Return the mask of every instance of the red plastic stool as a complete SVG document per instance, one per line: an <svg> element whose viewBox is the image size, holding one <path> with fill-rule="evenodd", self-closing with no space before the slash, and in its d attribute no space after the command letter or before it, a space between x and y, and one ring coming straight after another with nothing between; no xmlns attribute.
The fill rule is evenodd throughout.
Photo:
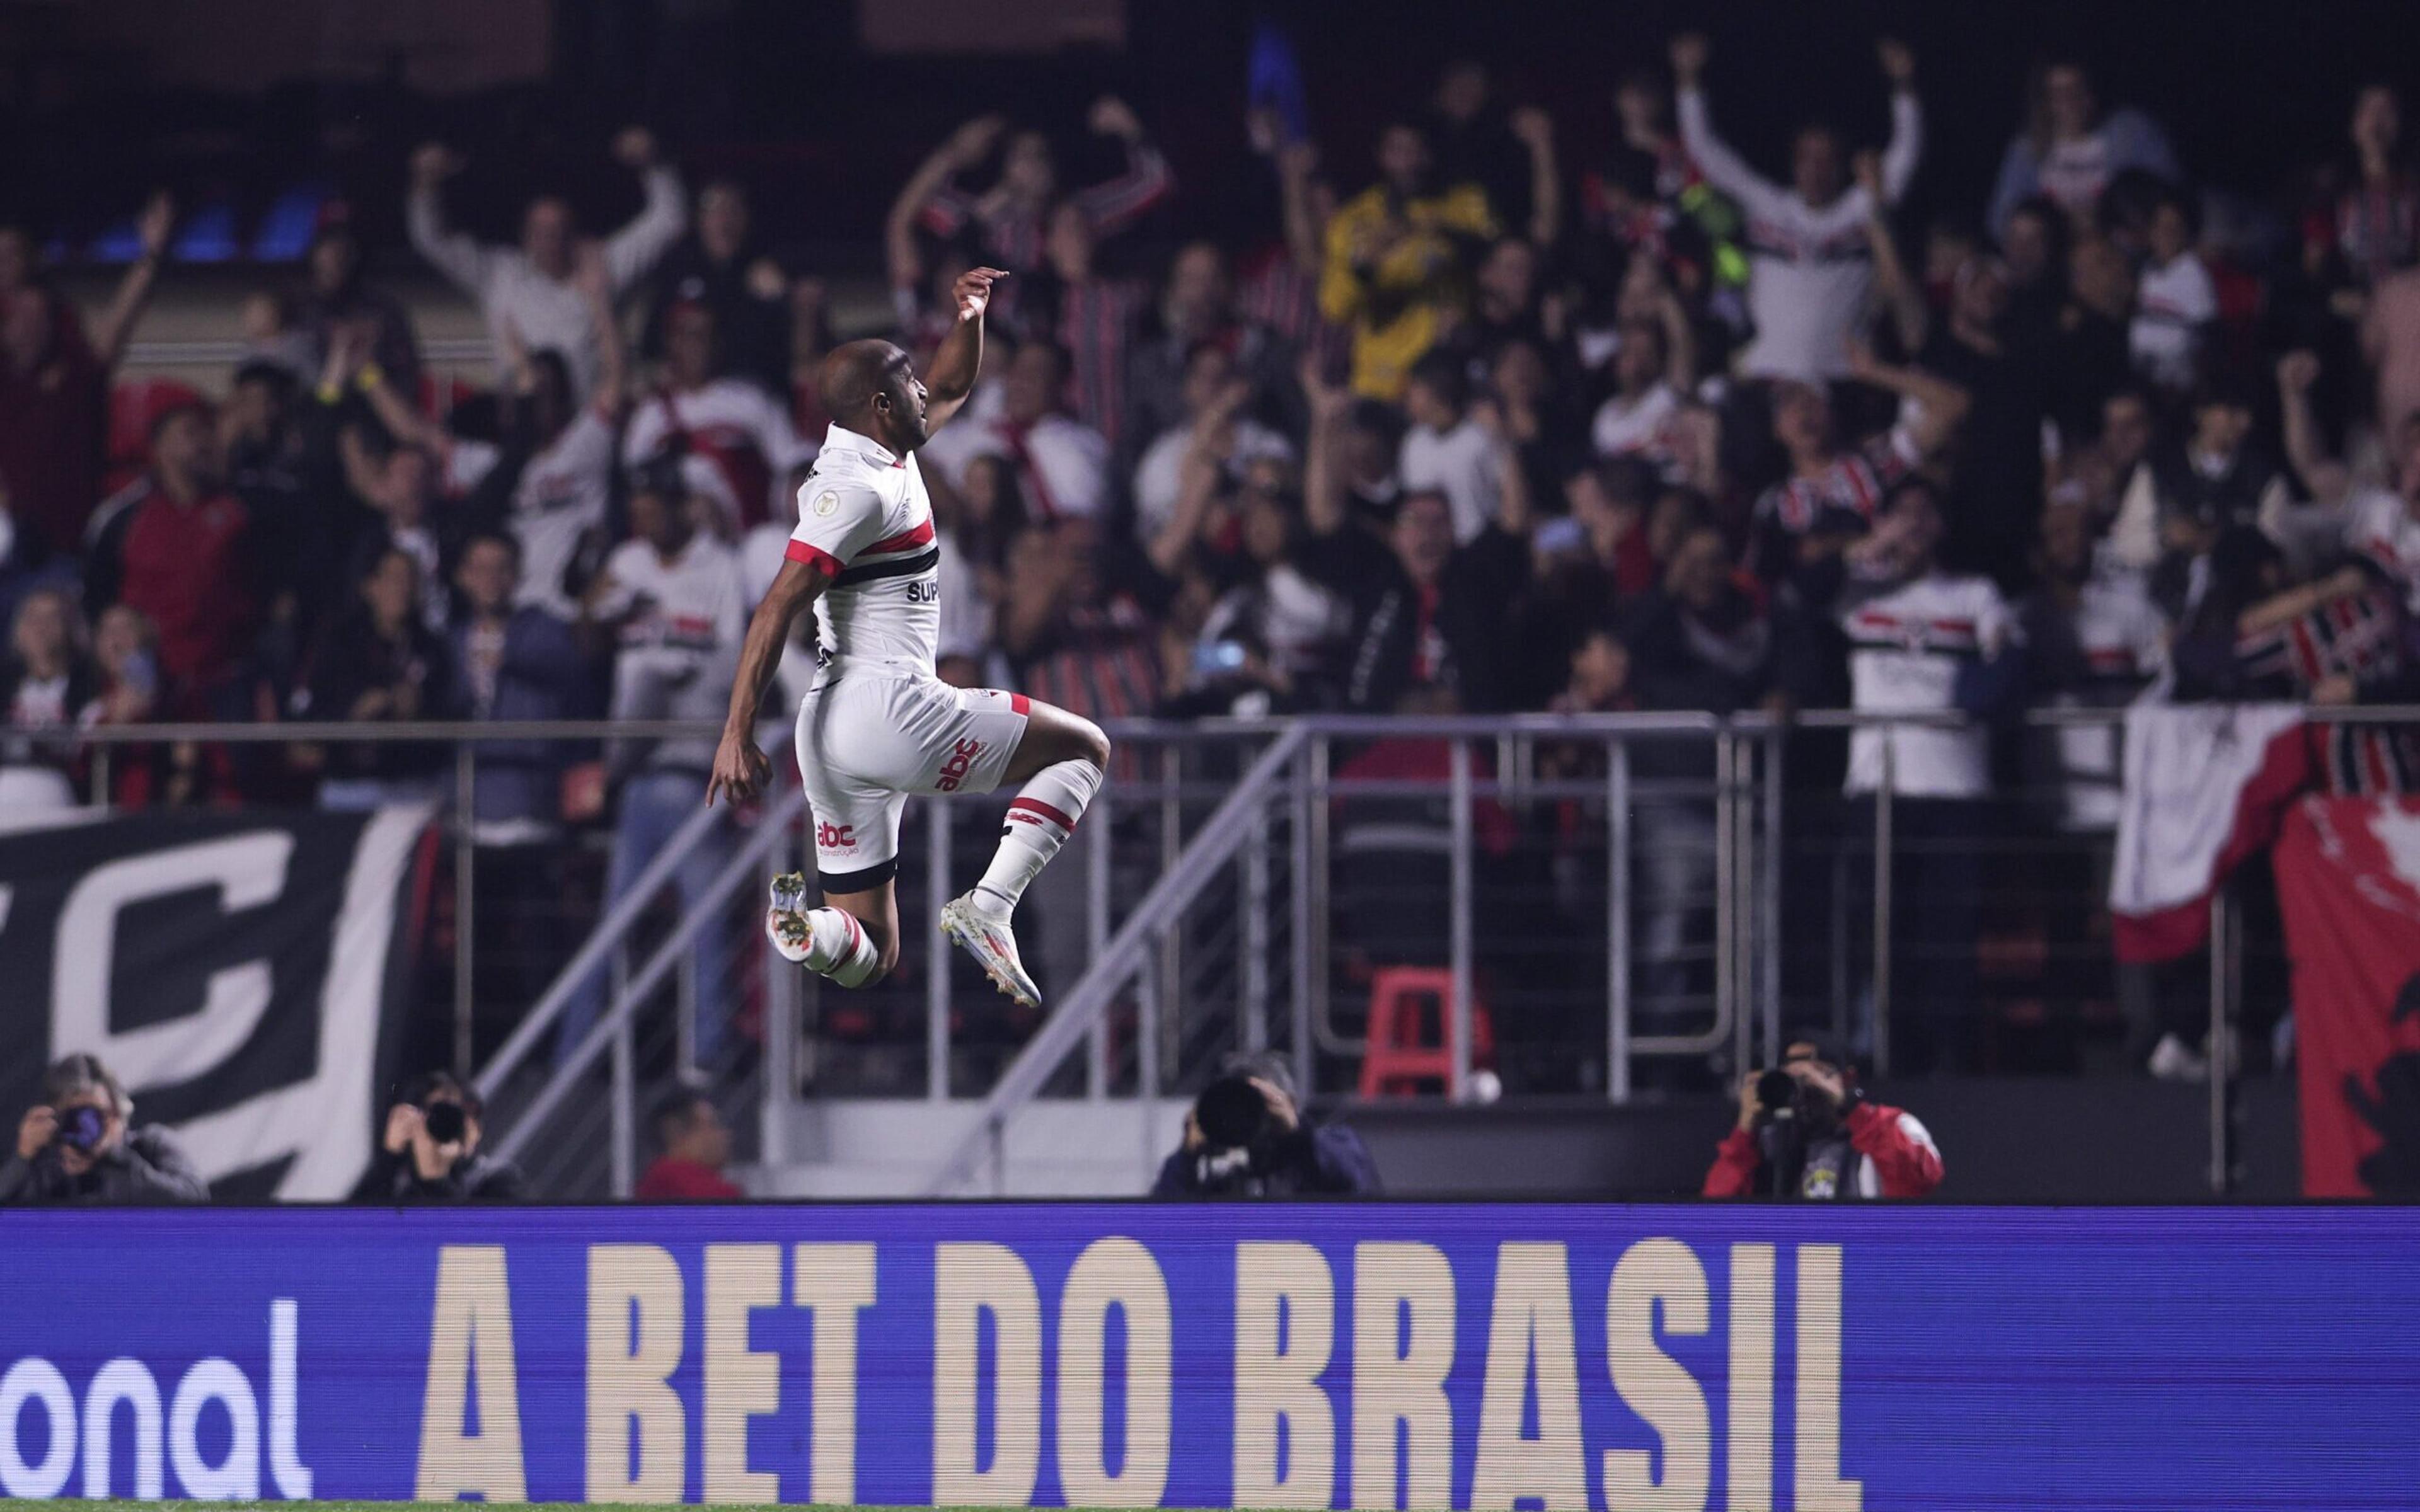
<svg viewBox="0 0 2420 1512"><path fill-rule="evenodd" d="M1454 1084L1449 1023L1453 998L1453 973L1442 968L1386 967L1373 972L1368 1025L1368 1038L1358 1091L1363 1100L1417 1094L1420 1081L1436 1081L1458 1098L1463 1089ZM1483 998L1475 990L1471 1010L1471 1065L1491 1066L1495 1056L1492 1025ZM1427 1030L1422 1008L1430 1000L1435 1004L1434 1037Z"/></svg>

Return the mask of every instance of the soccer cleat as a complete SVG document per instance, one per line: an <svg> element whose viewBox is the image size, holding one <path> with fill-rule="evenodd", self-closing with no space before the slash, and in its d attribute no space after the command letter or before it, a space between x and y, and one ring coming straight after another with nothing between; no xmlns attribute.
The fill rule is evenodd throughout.
<svg viewBox="0 0 2420 1512"><path fill-rule="evenodd" d="M1005 918L997 918L973 906L970 893L947 903L941 911L939 924L942 934L975 957L997 988L1022 1007L1039 1008L1039 992L1022 967L1013 933Z"/></svg>
<svg viewBox="0 0 2420 1512"><path fill-rule="evenodd" d="M771 903L767 917L766 929L769 942L784 959L796 964L806 964L812 951L812 933L805 916L805 879L800 872L779 874L771 882Z"/></svg>

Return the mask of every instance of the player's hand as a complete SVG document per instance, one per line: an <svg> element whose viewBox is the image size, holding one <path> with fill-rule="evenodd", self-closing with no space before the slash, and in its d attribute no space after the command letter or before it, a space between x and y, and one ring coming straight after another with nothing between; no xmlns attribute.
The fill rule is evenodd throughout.
<svg viewBox="0 0 2420 1512"><path fill-rule="evenodd" d="M770 763L746 731L727 732L719 744L706 794L706 805L712 807L719 794L726 795L732 807L753 797L770 776Z"/></svg>
<svg viewBox="0 0 2420 1512"><path fill-rule="evenodd" d="M21 1121L16 1147L18 1155L29 1163L54 1139L58 1120L56 1111L48 1105L35 1105L27 1110Z"/></svg>
<svg viewBox="0 0 2420 1512"><path fill-rule="evenodd" d="M985 267L979 267L969 270L957 279L953 288L957 318L962 321L980 319L985 316L994 281L1008 276L1005 270Z"/></svg>
<svg viewBox="0 0 2420 1512"><path fill-rule="evenodd" d="M633 125L626 128L616 135L612 145L612 155L616 162L634 171L643 171L654 165L658 158L658 144L652 132L644 127Z"/></svg>
<svg viewBox="0 0 2420 1512"><path fill-rule="evenodd" d="M1132 109L1121 99L1113 95L1104 95L1094 101L1090 110L1088 124L1095 134L1115 136L1130 142L1140 138L1143 133L1140 121Z"/></svg>

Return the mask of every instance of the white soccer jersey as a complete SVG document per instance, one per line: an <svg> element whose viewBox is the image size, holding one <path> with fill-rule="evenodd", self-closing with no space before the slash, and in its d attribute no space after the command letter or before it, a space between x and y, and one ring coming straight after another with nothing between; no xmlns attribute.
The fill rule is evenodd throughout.
<svg viewBox="0 0 2420 1512"><path fill-rule="evenodd" d="M832 577L831 585L816 600L819 638L825 652L833 657L893 663L929 676L934 672L939 628L939 559L930 500L917 462L835 424L831 425L813 471L798 491L798 521L785 553L789 560L819 566Z"/></svg>
<svg viewBox="0 0 2420 1512"><path fill-rule="evenodd" d="M1838 618L1853 646L1850 659L1854 708L1864 713L1954 712L1958 673L1967 663L1995 656L2017 637L2017 627L2005 601L1990 579L1937 571L1844 605ZM1989 791L1988 743L1983 731L1869 726L1853 734L1846 791L1853 795L1876 792L1881 785L1885 743L1891 748L1894 792L1903 797L1979 797Z"/></svg>

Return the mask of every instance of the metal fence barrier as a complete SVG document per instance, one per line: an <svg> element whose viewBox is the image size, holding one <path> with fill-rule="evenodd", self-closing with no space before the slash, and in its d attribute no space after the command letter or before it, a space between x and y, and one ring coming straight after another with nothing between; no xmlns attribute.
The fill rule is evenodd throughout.
<svg viewBox="0 0 2420 1512"><path fill-rule="evenodd" d="M1075 1082L1048 1068L1019 1073L1018 1096L1063 1088L1094 1098L1187 1090L1230 1048L1282 1050L1314 1094L1342 1093L1366 1047L1358 1015L1370 966L1410 951L1450 973L1444 1034L1459 1088L1475 1085L1473 1003L1488 998L1508 1083L1623 1100L1716 1066L1726 1078L1779 1052L1786 1026L1826 1022L1859 1043L1885 1074L1912 1054L1893 1028L1992 1003L1995 981L1963 1003L1930 1002L1945 975L1906 924L1942 900L1906 894L1904 869L1928 853L1989 864L1992 912L2047 919L2024 938L1986 940L1981 952L2031 965L2032 1012L2109 1011L2105 949L2087 936L2103 911L2108 833L2043 821L2051 792L2021 785L1996 793L1975 840L1925 835L1885 751L1879 788L1863 803L1841 802L1784 767L1803 733L1962 726L1957 717L1813 711L1792 719L1685 715L1122 722L1116 771L1050 888L1037 887L1054 996L1097 962L1125 963L1122 995L1104 988L1081 1029ZM795 974L761 969L752 911L728 908L713 921L691 921L616 994L594 1042L613 1057L613 1186L628 1182L633 1018L648 987L670 981L677 1004L660 1057L691 1068L699 990L746 993L765 1009L760 1137L776 1147L785 1108L804 1088L940 1099L994 1094L1042 1023L1004 1023L969 1005L992 1003L941 944L873 995L825 995ZM0 733L19 751L76 750L95 803L106 803L115 768L142 747L410 744L445 747L446 838L453 866L449 1058L492 1095L533 1063L583 974L628 959L657 891L707 824L702 803L613 909L559 899L579 928L549 990L480 1011L477 803L482 758L501 742L713 737L712 725L578 723L169 725ZM911 805L900 896L913 942L988 840L1004 796ZM2233 898L2220 899L2208 984L2214 1186L2226 1181L2229 1092L2252 938ZM1258 756L1281 738L1298 742L1212 864L1233 887L1197 877L1137 951L1127 926ZM710 928L734 932L731 980L701 990L676 964ZM722 903L756 894L763 872L809 855L794 827L747 868L727 868ZM2122 710L2042 709L2023 721L2033 733L2102 726L2122 740ZM2326 709L2314 721L2420 723L2420 709ZM517 1019L482 1070L473 1030L500 1007ZM2106 1019L2064 1027L2063 1045L2106 1040L2117 1026Z"/></svg>

